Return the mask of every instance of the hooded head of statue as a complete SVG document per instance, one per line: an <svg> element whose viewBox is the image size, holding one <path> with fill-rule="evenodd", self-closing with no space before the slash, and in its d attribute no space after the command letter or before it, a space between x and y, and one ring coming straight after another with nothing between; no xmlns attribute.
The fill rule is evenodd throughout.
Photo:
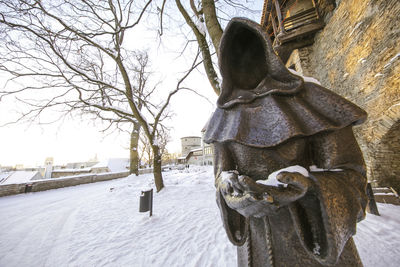
<svg viewBox="0 0 400 267"><path fill-rule="evenodd" d="M363 122L366 117L366 113L351 102L321 86L308 82L304 82L303 78L290 72L274 52L269 38L262 27L258 24L245 18L234 18L228 24L223 34L219 48L219 66L222 77L221 93L217 101L217 108L208 123L204 141L208 143L231 141L255 147L269 147L277 145L291 138L309 136L319 132L338 129Z"/></svg>
<svg viewBox="0 0 400 267"><path fill-rule="evenodd" d="M223 81L221 93L217 103L220 108L227 108L239 103L243 103L250 102L256 98L272 93L288 94L293 93L300 89L303 83L302 79L288 71L276 54L274 52L270 40L260 25L254 22L244 18L233 18L227 26L221 39L219 57L219 66Z"/></svg>

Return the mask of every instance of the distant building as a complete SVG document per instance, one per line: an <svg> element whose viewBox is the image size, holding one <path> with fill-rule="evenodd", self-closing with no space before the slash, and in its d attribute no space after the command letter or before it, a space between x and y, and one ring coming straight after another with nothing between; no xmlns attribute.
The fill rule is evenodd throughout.
<svg viewBox="0 0 400 267"><path fill-rule="evenodd" d="M15 167L11 166L0 166L0 173L3 172L11 171L15 170Z"/></svg>
<svg viewBox="0 0 400 267"><path fill-rule="evenodd" d="M203 152L203 164L201 165L213 165L214 158L213 155L214 153L213 146L208 144L204 144L206 145L203 147L204 154Z"/></svg>
<svg viewBox="0 0 400 267"><path fill-rule="evenodd" d="M212 165L213 163L213 149L211 145L206 144L205 146L195 149L189 152L185 159L186 164L193 165Z"/></svg>
<svg viewBox="0 0 400 267"><path fill-rule="evenodd" d="M186 156L182 156L177 158L177 163L180 164L186 164Z"/></svg>
<svg viewBox="0 0 400 267"><path fill-rule="evenodd" d="M97 154L94 158L84 162L76 162L68 163L64 166L52 167L51 176L47 178L58 178L62 177L80 175L85 174L92 173L92 167L99 163L97 159ZM47 159L46 160L46 166L48 166L48 159L52 159L53 158L49 158ZM109 172L105 170L101 172Z"/></svg>
<svg viewBox="0 0 400 267"><path fill-rule="evenodd" d="M44 175L43 175L45 179L48 179L52 177L52 173L54 160L53 157L47 157L45 160L45 171Z"/></svg>
<svg viewBox="0 0 400 267"><path fill-rule="evenodd" d="M207 124L203 127L202 131L202 137L193 136L181 137L182 155L178 159L178 163L182 164L197 165L213 165L213 147L210 145L203 142L204 136L205 131Z"/></svg>
<svg viewBox="0 0 400 267"><path fill-rule="evenodd" d="M59 169L53 169L51 178L55 178L85 174L96 173L119 172L129 171L129 158L111 158L101 162L84 162L68 163L65 168Z"/></svg>
<svg viewBox="0 0 400 267"><path fill-rule="evenodd" d="M201 137L195 136L187 136L181 138L181 144L182 150L181 148L182 153L182 157L186 157L189 153L191 151L200 147L201 147Z"/></svg>
<svg viewBox="0 0 400 267"><path fill-rule="evenodd" d="M22 170L24 168L23 164L16 164L15 167L16 170Z"/></svg>
<svg viewBox="0 0 400 267"><path fill-rule="evenodd" d="M213 146L204 142L205 132L207 128L209 121L207 121L207 122L201 131L202 135L202 140L203 158L203 164L201 165L213 165L214 158L213 156L214 152L213 150ZM211 119L211 116L210 117Z"/></svg>
<svg viewBox="0 0 400 267"><path fill-rule="evenodd" d="M89 161L87 162L79 162L67 163L65 167L67 169L80 169L89 168L99 163L98 161Z"/></svg>

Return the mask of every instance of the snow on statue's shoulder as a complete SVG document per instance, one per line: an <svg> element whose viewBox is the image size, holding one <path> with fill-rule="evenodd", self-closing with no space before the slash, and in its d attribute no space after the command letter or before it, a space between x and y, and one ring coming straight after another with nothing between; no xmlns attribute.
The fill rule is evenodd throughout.
<svg viewBox="0 0 400 267"><path fill-rule="evenodd" d="M298 76L302 77L305 82L309 82L314 83L320 85L322 84L316 79L312 77L303 76L303 75L298 72L294 70L289 68L288 70L292 73Z"/></svg>
<svg viewBox="0 0 400 267"><path fill-rule="evenodd" d="M284 172L290 172L292 173L297 172L301 174L306 177L309 177L309 172L304 167L297 165L293 165L295 166L290 166L279 170L274 172L269 175L267 180L258 180L257 183L266 185L270 186L274 186L276 187L280 185L282 185L286 186L286 184L279 182L276 177L279 173Z"/></svg>

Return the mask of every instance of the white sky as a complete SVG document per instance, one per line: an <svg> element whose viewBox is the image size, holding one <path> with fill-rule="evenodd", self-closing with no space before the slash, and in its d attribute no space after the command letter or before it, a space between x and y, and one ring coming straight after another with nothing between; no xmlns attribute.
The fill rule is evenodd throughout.
<svg viewBox="0 0 400 267"><path fill-rule="evenodd" d="M86 161L97 155L100 160L115 157L129 157L129 136L125 133L105 133L99 132L105 127L98 121L94 122L78 116L74 118L67 118L62 122L48 125L26 124L13 124L0 128L0 166L13 166L17 164L24 164L24 166L33 166L42 165L47 157L53 157L56 164L63 164L69 162ZM172 99L171 108L174 115L169 125L173 128L170 134L172 140L168 145L169 152L180 152L180 138L189 135L196 135L200 136L200 132L215 107L212 103L215 103L217 97L208 83L207 78L197 73L194 73L189 85L208 98L210 102L188 91L181 91ZM14 108L12 101L0 104L0 124L9 120Z"/></svg>
<svg viewBox="0 0 400 267"><path fill-rule="evenodd" d="M64 164L69 162L86 161L97 155L99 160L115 157L129 157L129 136L125 133L101 133L100 130L104 128L99 122L95 122L79 117L65 119L61 122L49 125L25 124L17 124L0 127L0 166L14 166L22 163L25 167L43 165L46 157L53 157L56 164ZM170 135L172 140L167 146L169 153L180 152L180 138L189 135L195 135L200 136L200 132L214 109L217 97L210 86L204 73L202 64L190 77L186 85L208 98L209 101L188 91L181 91L172 99L171 108L175 115L169 124L172 128ZM186 70L191 63L191 58L178 57L177 49L183 45L179 35L164 35L161 46L155 38L157 33L139 27L131 38L125 36L125 43L131 48L145 48L149 49L153 69L158 72L159 78L162 82L162 89L160 94L167 93L175 88L176 80L181 76L180 72ZM12 98L8 98L0 103L0 125L12 119L13 110L18 110ZM5 78L0 72L0 87L4 86ZM255 6L261 10L263 1L256 0ZM254 19L258 20L260 15L256 14ZM51 117L51 112L44 115ZM245 14L235 14L240 16Z"/></svg>

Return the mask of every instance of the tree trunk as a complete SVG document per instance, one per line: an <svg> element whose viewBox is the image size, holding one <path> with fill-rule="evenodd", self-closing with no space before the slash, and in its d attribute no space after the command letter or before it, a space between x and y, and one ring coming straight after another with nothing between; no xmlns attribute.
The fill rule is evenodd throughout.
<svg viewBox="0 0 400 267"><path fill-rule="evenodd" d="M212 40L213 45L218 55L219 53L219 45L221 37L222 37L223 31L218 21L216 13L214 0L202 0L202 4L207 30Z"/></svg>
<svg viewBox="0 0 400 267"><path fill-rule="evenodd" d="M157 192L161 191L164 187L161 169L161 157L159 149L159 147L155 145L152 145L153 155L153 171L154 179L156 187Z"/></svg>
<svg viewBox="0 0 400 267"><path fill-rule="evenodd" d="M138 148L139 138L140 124L138 123L133 123L133 128L131 133L130 148L130 174L136 174L137 177L139 174L139 163Z"/></svg>

